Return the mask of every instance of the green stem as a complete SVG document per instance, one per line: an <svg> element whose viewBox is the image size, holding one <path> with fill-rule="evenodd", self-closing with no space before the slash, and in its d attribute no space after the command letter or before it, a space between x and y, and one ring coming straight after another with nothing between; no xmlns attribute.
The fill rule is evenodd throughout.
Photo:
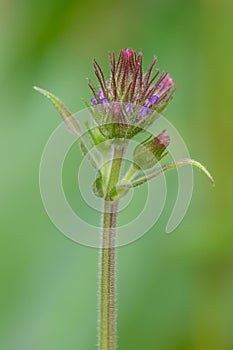
<svg viewBox="0 0 233 350"><path fill-rule="evenodd" d="M133 166L131 166L126 174L122 180L121 183L126 183L130 181L134 178L138 171L138 169Z"/></svg>
<svg viewBox="0 0 233 350"><path fill-rule="evenodd" d="M115 189L119 179L122 162L122 158L124 150L119 144L113 144L114 148L110 171L104 203L104 209L102 225L102 235L100 253L100 270L99 293L99 350L116 350L116 337L117 333L116 326L116 240L118 205L118 200L111 201L111 194L114 188Z"/></svg>
<svg viewBox="0 0 233 350"><path fill-rule="evenodd" d="M119 143L114 143L116 144L113 144L113 153L110 172L107 186L106 197L107 200L111 200L114 196L116 191L116 186L118 182L122 165L123 159L124 147L118 144Z"/></svg>
<svg viewBox="0 0 233 350"><path fill-rule="evenodd" d="M99 323L99 350L116 350L116 246L116 235L117 213L117 202L105 201L104 206L102 240L102 244L100 252L100 278Z"/></svg>

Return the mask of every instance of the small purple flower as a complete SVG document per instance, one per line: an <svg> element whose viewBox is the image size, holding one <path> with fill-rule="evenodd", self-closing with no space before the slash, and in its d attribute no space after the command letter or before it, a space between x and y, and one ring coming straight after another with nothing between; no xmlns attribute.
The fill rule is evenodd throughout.
<svg viewBox="0 0 233 350"><path fill-rule="evenodd" d="M100 102L101 100L101 104L106 105L108 104L108 99L106 98L101 98Z"/></svg>
<svg viewBox="0 0 233 350"><path fill-rule="evenodd" d="M95 97L92 97L90 100L90 104L93 105L97 105L98 103Z"/></svg>
<svg viewBox="0 0 233 350"><path fill-rule="evenodd" d="M148 107L152 106L151 105L150 99L146 99L145 104L144 102L144 106Z"/></svg>
<svg viewBox="0 0 233 350"><path fill-rule="evenodd" d="M159 97L157 95L153 95L150 99L150 101L152 105L152 106L158 102L159 101Z"/></svg>
<svg viewBox="0 0 233 350"><path fill-rule="evenodd" d="M137 118L135 119L139 120L144 119L148 116L151 115L152 112L149 107L143 106L142 106L138 113Z"/></svg>
<svg viewBox="0 0 233 350"><path fill-rule="evenodd" d="M153 96L147 99L146 100L144 104L144 106L149 107L149 108L153 106L159 101L159 97L157 95L153 95Z"/></svg>
<svg viewBox="0 0 233 350"><path fill-rule="evenodd" d="M132 114L133 114L135 109L134 108L133 104L132 103L128 103L126 106L126 111L130 117Z"/></svg>
<svg viewBox="0 0 233 350"><path fill-rule="evenodd" d="M97 95L99 96L97 97L104 98L103 91L101 90L100 89Z"/></svg>

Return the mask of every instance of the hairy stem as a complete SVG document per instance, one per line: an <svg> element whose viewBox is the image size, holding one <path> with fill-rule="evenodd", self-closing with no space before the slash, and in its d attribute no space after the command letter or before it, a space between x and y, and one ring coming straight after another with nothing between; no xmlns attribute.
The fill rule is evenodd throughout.
<svg viewBox="0 0 233 350"><path fill-rule="evenodd" d="M102 237L102 246L100 252L100 273L99 318L99 350L116 350L116 246L116 235L117 213L117 202L105 201L104 206Z"/></svg>
<svg viewBox="0 0 233 350"><path fill-rule="evenodd" d="M118 201L111 200L117 185L120 175L124 148L117 144L113 144L113 154L110 166L109 176L107 185L107 189L104 202L104 209L102 225L102 232L100 254L100 270L99 293L99 350L116 350L116 339L117 335L116 328L116 245L117 217Z"/></svg>

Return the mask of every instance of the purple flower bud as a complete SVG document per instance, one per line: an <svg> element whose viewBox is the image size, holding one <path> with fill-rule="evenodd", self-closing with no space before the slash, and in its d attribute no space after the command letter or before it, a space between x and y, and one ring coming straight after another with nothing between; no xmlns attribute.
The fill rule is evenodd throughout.
<svg viewBox="0 0 233 350"><path fill-rule="evenodd" d="M168 73L161 82L158 87L158 92L159 96L160 96L169 91L174 84L174 83L170 76L169 75Z"/></svg>
<svg viewBox="0 0 233 350"><path fill-rule="evenodd" d="M153 150L154 152L155 150L157 154L162 154L164 151L168 146L170 142L170 137L167 135L165 135L166 130L163 130L160 134L151 141L150 146Z"/></svg>
<svg viewBox="0 0 233 350"><path fill-rule="evenodd" d="M123 69L125 72L126 70L128 74L134 71L135 67L135 52L131 49L127 48L127 49L121 51L120 58L119 58L121 62L123 67L122 72L120 70L119 73L123 73Z"/></svg>
<svg viewBox="0 0 233 350"><path fill-rule="evenodd" d="M124 50L122 50L121 54L123 58L125 61L129 61L134 58L134 51L132 49L128 48Z"/></svg>
<svg viewBox="0 0 233 350"><path fill-rule="evenodd" d="M135 149L134 152L134 157L135 167L138 168L144 169L144 170L148 169L152 167L167 154L166 152L166 148L167 148L170 142L170 137L166 135L165 134L165 130L163 130L160 134L151 141L146 142L146 143L138 145Z"/></svg>

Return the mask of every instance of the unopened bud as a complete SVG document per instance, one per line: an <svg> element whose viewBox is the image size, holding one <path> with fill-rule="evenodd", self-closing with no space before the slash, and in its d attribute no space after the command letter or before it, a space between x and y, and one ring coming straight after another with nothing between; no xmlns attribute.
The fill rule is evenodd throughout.
<svg viewBox="0 0 233 350"><path fill-rule="evenodd" d="M145 142L144 144L140 144L135 148L134 153L134 161L135 167L145 170L151 168L167 154L166 149L168 146L170 142L170 137L166 135L165 134L165 130L152 140Z"/></svg>

